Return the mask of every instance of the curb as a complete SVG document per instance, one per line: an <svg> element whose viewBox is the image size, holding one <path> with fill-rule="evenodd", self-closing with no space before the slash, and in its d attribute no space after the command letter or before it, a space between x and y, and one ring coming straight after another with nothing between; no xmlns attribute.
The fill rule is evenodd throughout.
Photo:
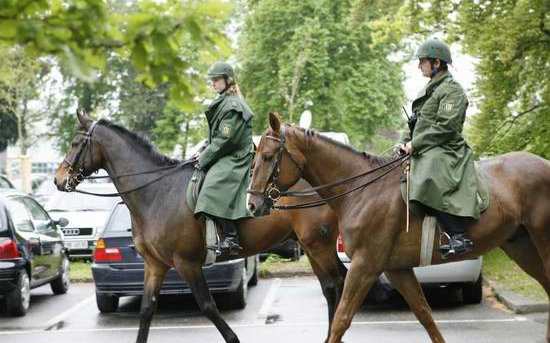
<svg viewBox="0 0 550 343"><path fill-rule="evenodd" d="M487 279L483 279L485 284L489 286L495 294L496 298L516 314L526 314L540 312L544 312L548 311L548 303L541 300L537 300L523 296L515 292L508 290L501 285L496 282Z"/></svg>

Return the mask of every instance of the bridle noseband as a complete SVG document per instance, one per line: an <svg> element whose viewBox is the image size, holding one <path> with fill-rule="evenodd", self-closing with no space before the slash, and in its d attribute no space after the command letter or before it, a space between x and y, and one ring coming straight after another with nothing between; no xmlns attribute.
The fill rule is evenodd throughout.
<svg viewBox="0 0 550 343"><path fill-rule="evenodd" d="M251 189L247 190L247 193L258 195L262 195L272 203L277 201L281 196L281 188L278 184L280 170L283 154L286 153L300 172L302 177L304 174L304 169L302 165L294 155L286 148L286 125L282 125L279 138L270 135L266 135L265 138L279 142L280 146L276 156L275 162L271 171L270 176L263 191L255 190Z"/></svg>
<svg viewBox="0 0 550 343"><path fill-rule="evenodd" d="M72 161L64 157L64 162L68 164L69 167L67 173L67 181L65 185L65 190L70 192L74 190L77 185L84 180L85 160L86 156L88 152L92 153L92 149L91 138L94 130L97 124L97 121L94 121L90 126L90 128L86 131L79 130L78 133L85 135L85 141L82 145ZM82 166L78 167L79 163Z"/></svg>

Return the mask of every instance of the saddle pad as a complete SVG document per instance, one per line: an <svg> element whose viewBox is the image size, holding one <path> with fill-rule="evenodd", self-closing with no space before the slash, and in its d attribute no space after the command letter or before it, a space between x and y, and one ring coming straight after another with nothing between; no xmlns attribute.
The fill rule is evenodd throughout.
<svg viewBox="0 0 550 343"><path fill-rule="evenodd" d="M214 263L218 254L216 252L218 244L217 228L215 222L210 219L206 219L206 242L207 252L205 260L203 265L209 265Z"/></svg>
<svg viewBox="0 0 550 343"><path fill-rule="evenodd" d="M435 234L437 227L437 219L433 216L425 216L423 221L421 241L420 260L419 266L427 266L431 265Z"/></svg>
<svg viewBox="0 0 550 343"><path fill-rule="evenodd" d="M189 183L188 184L186 192L186 201L191 211L194 212L196 205L199 193L207 173L198 170L195 170Z"/></svg>

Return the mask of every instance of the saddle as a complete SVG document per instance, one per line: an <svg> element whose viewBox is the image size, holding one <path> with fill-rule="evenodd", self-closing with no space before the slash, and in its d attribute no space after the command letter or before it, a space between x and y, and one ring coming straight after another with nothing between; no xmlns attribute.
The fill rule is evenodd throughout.
<svg viewBox="0 0 550 343"><path fill-rule="evenodd" d="M220 236L218 230L220 229L217 223L206 216L205 220L206 234L205 241L207 249L206 259L205 257L204 265L210 265L216 261L217 256L221 255L220 246ZM195 169L188 187L187 194L187 202L191 210L194 211L200 191L203 185L206 175L204 171Z"/></svg>

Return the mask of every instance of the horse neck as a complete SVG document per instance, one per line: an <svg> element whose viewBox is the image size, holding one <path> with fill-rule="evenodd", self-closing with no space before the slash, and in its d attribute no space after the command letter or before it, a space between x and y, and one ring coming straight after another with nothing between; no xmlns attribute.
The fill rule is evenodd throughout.
<svg viewBox="0 0 550 343"><path fill-rule="evenodd" d="M103 164L101 167L105 169L110 176L116 188L119 192L132 189L144 184L158 174L148 174L119 178L113 176L120 175L129 174L152 170L160 167L137 145L131 142L121 134L105 126L98 126L94 132L95 140L102 152L103 158ZM136 208L140 203L149 203L155 195L150 186L147 190L139 190L121 196L131 210Z"/></svg>
<svg viewBox="0 0 550 343"><path fill-rule="evenodd" d="M304 178L314 186L327 184L345 179L359 174L377 167L376 156L363 153L342 147L316 136L311 137L307 137L307 145L303 151L304 156L306 160ZM352 184L357 185L357 180L342 185L321 190L317 193L323 198L327 198L344 192L351 188ZM342 203L340 199L332 203L338 206ZM366 178L360 178L359 181L364 181Z"/></svg>

